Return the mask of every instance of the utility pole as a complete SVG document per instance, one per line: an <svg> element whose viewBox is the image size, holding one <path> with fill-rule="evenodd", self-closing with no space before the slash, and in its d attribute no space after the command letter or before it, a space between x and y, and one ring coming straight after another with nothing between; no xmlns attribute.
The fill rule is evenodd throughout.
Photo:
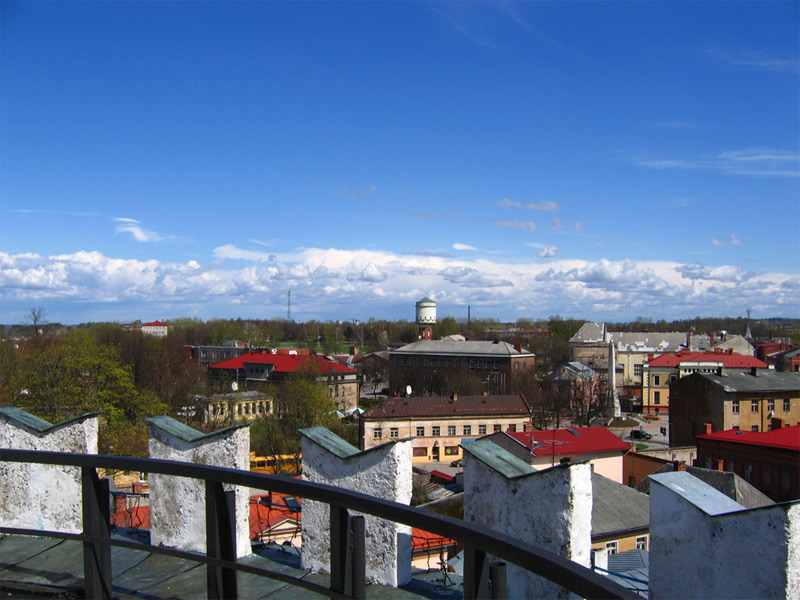
<svg viewBox="0 0 800 600"><path fill-rule="evenodd" d="M291 322L291 290L288 290L287 314L287 322Z"/></svg>

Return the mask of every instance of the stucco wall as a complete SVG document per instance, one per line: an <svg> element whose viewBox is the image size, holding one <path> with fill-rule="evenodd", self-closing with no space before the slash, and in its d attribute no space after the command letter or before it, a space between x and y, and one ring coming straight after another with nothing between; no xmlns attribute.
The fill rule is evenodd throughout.
<svg viewBox="0 0 800 600"><path fill-rule="evenodd" d="M309 481L328 484L405 504L410 504L412 490L411 441L407 440L387 445L343 459L338 457L305 436L302 441L303 465L303 478ZM366 543L366 577L378 584L395 586L407 583L411 580L411 527L365 515ZM302 564L307 569L329 571L330 515L328 504L304 500L302 524Z"/></svg>
<svg viewBox="0 0 800 600"><path fill-rule="evenodd" d="M800 502L786 503L749 510L684 471L651 476L651 527L650 586L651 598L800 598L800 506Z"/></svg>
<svg viewBox="0 0 800 600"><path fill-rule="evenodd" d="M559 554L584 566L591 566L591 527L592 497L591 466L585 463L560 466L521 477L509 479L477 458L466 453L464 479L464 517L466 521L482 525ZM508 598L569 598L570 594L562 588L512 565L507 566Z"/></svg>
<svg viewBox="0 0 800 600"><path fill-rule="evenodd" d="M66 467L21 463L0 462L0 521L7 527L30 528L75 533L80 533L82 528L81 470L77 467ZM42 434L33 431L0 414L0 447L11 449L64 452L80 454L97 454L98 430L98 421L96 416L75 421Z"/></svg>
<svg viewBox="0 0 800 600"><path fill-rule="evenodd" d="M150 474L150 500L151 540L152 544L206 553L205 502L205 481L181 477ZM150 428L149 453L151 458L180 461L248 470L250 437L248 427L237 428L213 437L190 443L175 437L151 424ZM249 489L237 486L225 486L226 490L234 489L235 493L236 545L238 558L251 554L249 536Z"/></svg>

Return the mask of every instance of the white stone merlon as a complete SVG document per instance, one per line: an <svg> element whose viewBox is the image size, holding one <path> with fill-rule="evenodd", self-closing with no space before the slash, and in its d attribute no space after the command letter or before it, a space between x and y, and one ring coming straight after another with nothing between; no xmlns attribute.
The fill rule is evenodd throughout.
<svg viewBox="0 0 800 600"><path fill-rule="evenodd" d="M331 485L408 505L411 499L412 485L411 439L399 440L361 452L322 426L302 430L303 480ZM411 579L411 527L365 515L366 576L376 584L396 586L408 583ZM329 572L330 524L330 512L327 504L305 500L303 504L302 533L302 561L304 568Z"/></svg>
<svg viewBox="0 0 800 600"><path fill-rule="evenodd" d="M687 472L674 472L651 475L650 552L650 597L654 599L687 598L800 598L800 501L781 503L748 510L741 505Z"/></svg>
<svg viewBox="0 0 800 600"><path fill-rule="evenodd" d="M42 464L0 462L0 521L4 526L76 533L82 532L81 468ZM8 449L65 452L80 454L97 454L98 434L98 413L89 413L54 425L15 407L0 408L0 447Z"/></svg>
<svg viewBox="0 0 800 600"><path fill-rule="evenodd" d="M206 485L204 480L155 474L150 474L150 493L151 544L205 553L206 549L205 501ZM239 425L204 434L170 417L161 416L148 419L149 429L149 454L151 458L180 461L249 471L249 457L250 435L248 425ZM235 491L236 552L239 559L251 553L249 534L249 489L241 487L225 485L226 491Z"/></svg>
<svg viewBox="0 0 800 600"><path fill-rule="evenodd" d="M464 520L484 526L560 555L586 567L591 567L592 471L589 462L569 463L538 471L489 440L480 440L464 445ZM570 598L571 594L559 586L510 564L507 568L507 590L509 598Z"/></svg>

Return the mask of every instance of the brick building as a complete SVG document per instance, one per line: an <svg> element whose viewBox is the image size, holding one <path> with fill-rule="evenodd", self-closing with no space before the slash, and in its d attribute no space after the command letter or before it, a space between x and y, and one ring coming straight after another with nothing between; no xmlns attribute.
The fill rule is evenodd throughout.
<svg viewBox="0 0 800 600"><path fill-rule="evenodd" d="M738 430L721 431L697 436L698 459L697 465L705 468L730 471L737 474L777 502L800 499L800 424L788 427L777 428L763 432L754 432Z"/></svg>

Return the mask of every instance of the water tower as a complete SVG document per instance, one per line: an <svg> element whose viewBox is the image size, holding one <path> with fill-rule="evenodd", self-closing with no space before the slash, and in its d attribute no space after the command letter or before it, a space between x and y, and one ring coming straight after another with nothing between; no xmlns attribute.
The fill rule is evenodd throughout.
<svg viewBox="0 0 800 600"><path fill-rule="evenodd" d="M419 329L419 338L425 340L431 340L433 336L433 327L436 322L436 303L427 296L416 302L416 319Z"/></svg>

